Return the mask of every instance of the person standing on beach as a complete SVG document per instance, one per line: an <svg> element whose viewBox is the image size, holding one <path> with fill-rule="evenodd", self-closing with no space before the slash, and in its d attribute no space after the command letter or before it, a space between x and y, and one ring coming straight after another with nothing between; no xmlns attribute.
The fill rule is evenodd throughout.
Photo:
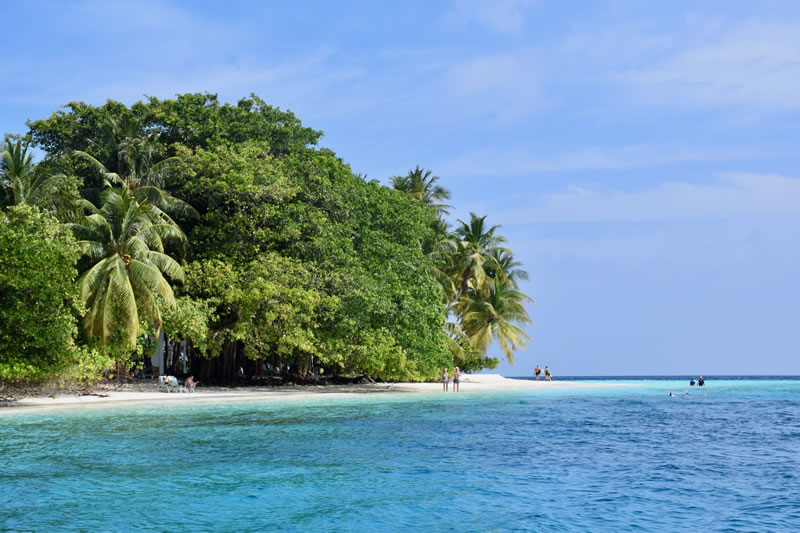
<svg viewBox="0 0 800 533"><path fill-rule="evenodd" d="M191 392L194 392L194 390L196 386L199 382L195 381L193 375L189 375L184 382L184 387Z"/></svg>
<svg viewBox="0 0 800 533"><path fill-rule="evenodd" d="M449 377L448 370L445 368L443 371L442 376L443 391L447 393L448 389Z"/></svg>
<svg viewBox="0 0 800 533"><path fill-rule="evenodd" d="M541 369L539 365L537 364L534 371L536 381L539 381L541 372Z"/></svg>
<svg viewBox="0 0 800 533"><path fill-rule="evenodd" d="M545 381L550 381L552 380L552 376L548 366L546 364L544 372L545 374Z"/></svg>
<svg viewBox="0 0 800 533"><path fill-rule="evenodd" d="M459 392L459 388L461 373L460 369L456 366L453 375L453 392Z"/></svg>

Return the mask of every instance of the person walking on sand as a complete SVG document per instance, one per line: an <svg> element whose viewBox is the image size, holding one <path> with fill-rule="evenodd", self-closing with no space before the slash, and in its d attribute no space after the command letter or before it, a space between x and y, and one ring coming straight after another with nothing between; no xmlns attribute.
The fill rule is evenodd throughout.
<svg viewBox="0 0 800 533"><path fill-rule="evenodd" d="M194 376L190 375L184 382L184 386L188 391L193 392L194 392L195 387L199 384L199 382L194 380Z"/></svg>
<svg viewBox="0 0 800 533"><path fill-rule="evenodd" d="M443 391L447 393L448 389L449 377L448 370L445 368L443 371L442 376Z"/></svg>
<svg viewBox="0 0 800 533"><path fill-rule="evenodd" d="M456 366L453 375L453 392L459 392L459 388L461 373L460 369Z"/></svg>
<svg viewBox="0 0 800 533"><path fill-rule="evenodd" d="M545 377L545 381L550 381L552 380L552 376L548 366L545 366L545 371L544 369Z"/></svg>
<svg viewBox="0 0 800 533"><path fill-rule="evenodd" d="M541 369L539 365L537 364L534 371L536 381L539 381L541 372Z"/></svg>

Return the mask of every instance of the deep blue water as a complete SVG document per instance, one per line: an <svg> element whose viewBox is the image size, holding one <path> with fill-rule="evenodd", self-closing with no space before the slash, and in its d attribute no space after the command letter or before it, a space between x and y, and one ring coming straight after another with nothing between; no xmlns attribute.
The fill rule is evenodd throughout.
<svg viewBox="0 0 800 533"><path fill-rule="evenodd" d="M510 531L800 531L800 380L710 380L703 389L693 388L688 396L668 398L668 390L683 391L685 380L668 381L605 380L601 384L619 386L529 392L371 395L345 400L321 397L308 401L196 406L100 408L0 416L0 531L163 531L186 528L195 531Z"/></svg>

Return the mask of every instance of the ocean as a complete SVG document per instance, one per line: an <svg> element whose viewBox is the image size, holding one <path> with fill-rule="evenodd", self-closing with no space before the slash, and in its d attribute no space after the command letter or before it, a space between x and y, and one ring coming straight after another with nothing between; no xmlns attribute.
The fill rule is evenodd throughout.
<svg viewBox="0 0 800 533"><path fill-rule="evenodd" d="M0 416L0 530L5 531L345 531L800 531L800 378L705 378L707 386L688 388L688 378L652 379L580 379L599 386L576 389L475 393L411 393L369 394L345 399L313 398L309 400L204 405L95 407Z"/></svg>

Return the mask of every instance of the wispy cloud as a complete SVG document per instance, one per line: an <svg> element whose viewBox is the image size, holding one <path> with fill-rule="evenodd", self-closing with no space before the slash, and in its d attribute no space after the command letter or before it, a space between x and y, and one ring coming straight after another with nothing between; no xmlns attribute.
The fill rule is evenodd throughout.
<svg viewBox="0 0 800 533"><path fill-rule="evenodd" d="M721 175L713 182L706 184L690 183L682 181L667 181L640 191L596 190L574 186L563 192L543 195L534 198L528 206L507 212L509 223L619 221L629 222L669 220L691 220L750 215L776 215L783 214L800 215L800 179L771 174L729 173Z"/></svg>
<svg viewBox="0 0 800 533"><path fill-rule="evenodd" d="M81 56L79 63L56 53L44 56L38 54L35 61L39 68L31 69L32 59L25 54L36 54L36 50L25 50L4 62L4 73L17 83L4 91L4 103L25 106L46 105L53 106L75 100L99 104L110 98L130 104L146 95L164 98L187 92L213 92L227 100L236 99L255 91L274 105L294 108L298 105L323 108L322 100L332 93L346 95L351 94L342 88L351 86L365 76L366 69L340 52L336 46L323 44L299 46L288 53L266 53L256 45L261 43L260 28L234 19L212 20L198 10L175 4L154 1L105 3L94 0L73 3L58 12L59 29L71 55ZM346 96L336 102L325 101L329 109L354 104ZM107 24L108 20L125 21L119 24Z"/></svg>
<svg viewBox="0 0 800 533"><path fill-rule="evenodd" d="M795 282L797 269L800 265L800 237L788 225L751 218L732 221L714 221L703 224L675 221L665 224L643 226L631 224L623 227L600 227L594 231L575 234L559 233L530 238L514 246L515 253L526 260L525 264L532 270L571 267L585 270L585 264L609 266L618 276L620 268L634 269L635 275L628 269L623 275L628 275L635 284L647 279L654 284L677 283L687 279L701 280L704 286L716 285L725 288L750 286L762 289L768 286L780 286ZM598 271L584 270L591 283L608 283L607 275L592 278ZM793 222L790 218L780 222Z"/></svg>
<svg viewBox="0 0 800 533"><path fill-rule="evenodd" d="M618 80L636 89L641 100L648 103L688 106L694 105L718 107L732 105L770 109L800 109L800 23L772 23L750 22L717 33L706 42L676 51L650 64L626 69L618 76Z"/></svg>
<svg viewBox="0 0 800 533"><path fill-rule="evenodd" d="M648 145L632 145L622 147L602 148L592 147L548 155L538 154L525 147L507 148L486 148L471 151L436 166L444 174L456 177L487 176L498 177L520 176L534 173L551 172L562 172L582 170L617 170L658 166L694 162L749 159L761 155L752 150L744 149L728 149L695 147L683 145L652 146Z"/></svg>
<svg viewBox="0 0 800 533"><path fill-rule="evenodd" d="M445 72L445 89L442 94L446 95L451 104L455 104L476 114L487 114L496 119L503 120L523 117L541 105L540 76L538 63L535 54L524 52L479 56L455 62Z"/></svg>
<svg viewBox="0 0 800 533"><path fill-rule="evenodd" d="M531 0L495 0L491 1L477 0L455 0L450 10L444 15L443 24L460 28L476 25L484 27L492 31L504 34L519 35L522 29L524 18L524 8L536 3Z"/></svg>

